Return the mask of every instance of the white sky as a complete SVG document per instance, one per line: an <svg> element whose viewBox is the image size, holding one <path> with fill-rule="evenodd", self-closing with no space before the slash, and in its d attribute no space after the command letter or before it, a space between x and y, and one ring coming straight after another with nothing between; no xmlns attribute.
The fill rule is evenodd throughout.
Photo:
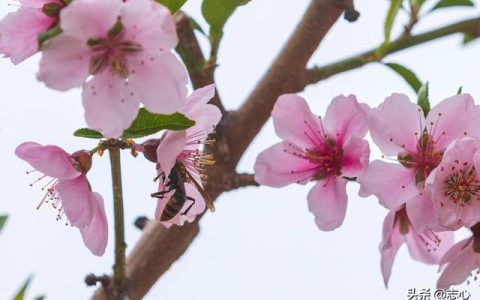
<svg viewBox="0 0 480 300"><path fill-rule="evenodd" d="M349 183L349 205L345 223L339 230L327 233L318 230L307 208L306 195L311 185L306 187L294 185L282 189L264 188L249 188L223 195L216 204L216 214L207 213L201 222L201 233L185 254L159 281L146 298L175 300L192 299L358 299L406 299L408 288L433 288L437 277L436 267L423 265L410 259L405 246L400 250L395 263L389 289L384 288L379 266L380 257L378 250L381 234L381 226L386 210L379 206L374 198L363 199L356 196L358 185ZM29 274L35 274L27 299L44 292L51 300L88 298L94 290L85 286L83 279L87 273L109 273L113 260L113 231L104 257L96 258L83 245L78 231L55 221L55 212L47 206L38 211L34 208L43 195L39 186L31 188L27 185L36 178L24 174L30 167L13 155L15 147L23 141L31 140L44 144L57 144L72 152L81 148L92 149L95 141L72 137L72 132L84 125L79 89L64 93L49 90L35 79L39 55L18 66L13 66L8 60L0 59L0 141L0 188L2 192L0 210L11 215L7 225L0 235L0 299L10 298ZM253 88L293 29L309 1L254 0L240 9L227 25L219 56L219 66L216 76L219 90L227 108L235 109ZM459 86L480 98L478 42L464 48L460 46L461 37L457 35L392 56L387 61L400 62L414 69L421 79L431 81L431 102L436 103L456 92ZM354 93L362 101L374 107L393 91L415 96L403 80L381 65L374 64L345 74L340 75L310 87L303 93L315 113L323 114L330 99L337 95ZM356 0L357 8L363 14L357 23L351 24L341 20L336 24L312 59L311 64L324 64L370 48L382 42L383 20L389 1ZM125 152L122 159L123 165L127 239L130 250L142 233L130 225L138 215L153 216L155 204L148 194L155 190L153 166L140 158L134 159ZM101 193L105 199L108 219L113 224L108 156L96 158L89 177L94 190ZM259 152L278 141L270 121L254 142L241 162L240 171L252 171L255 157ZM479 14L479 9L453 9L428 16L419 27L419 31ZM190 0L185 9L203 25L199 0ZM474 298L480 297L480 289L477 284L468 287ZM4 3L0 7L0 18L13 9ZM374 148L371 159L379 158L379 152ZM398 33L402 26L396 26L394 32Z"/></svg>

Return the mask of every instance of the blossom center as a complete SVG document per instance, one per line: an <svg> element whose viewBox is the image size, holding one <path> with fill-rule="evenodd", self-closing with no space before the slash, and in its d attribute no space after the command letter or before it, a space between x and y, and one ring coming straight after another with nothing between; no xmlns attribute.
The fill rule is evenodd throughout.
<svg viewBox="0 0 480 300"><path fill-rule="evenodd" d="M433 169L437 167L440 164L443 154L442 152L438 151L436 144L431 135L426 132L424 132L418 140L416 152L403 155L399 155L399 160L405 167L414 169L416 176L416 184L424 182Z"/></svg>
<svg viewBox="0 0 480 300"><path fill-rule="evenodd" d="M472 166L468 166L465 162L462 169L456 170L456 166L452 166L451 172L453 171L446 179L444 185L444 195L451 199L453 203L462 206L470 202L475 199L480 199L480 182L477 177L476 169ZM458 164L460 162L454 161Z"/></svg>
<svg viewBox="0 0 480 300"><path fill-rule="evenodd" d="M315 148L306 150L304 156L311 162L318 165L318 170L313 179L316 180L320 180L330 176L337 176L341 175L342 164L343 160L343 149L337 146L335 142L331 140L327 140L323 148Z"/></svg>
<svg viewBox="0 0 480 300"><path fill-rule="evenodd" d="M133 41L125 39L125 30L123 24L118 20L113 27L108 33L106 37L88 39L87 44L94 53L90 61L90 74L95 75L99 73L109 66L113 73L124 79L128 78L129 72L126 60L126 56L137 53L143 50L143 47L139 44Z"/></svg>

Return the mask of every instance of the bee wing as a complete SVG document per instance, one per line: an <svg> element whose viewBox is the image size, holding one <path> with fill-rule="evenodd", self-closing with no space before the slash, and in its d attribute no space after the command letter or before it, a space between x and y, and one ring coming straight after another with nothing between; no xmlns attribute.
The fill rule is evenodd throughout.
<svg viewBox="0 0 480 300"><path fill-rule="evenodd" d="M188 176L193 183L196 188L205 200L205 202L208 208L212 213L213 211L214 213L215 209L213 201L205 191L202 187L196 180L189 172L185 170L186 175Z"/></svg>

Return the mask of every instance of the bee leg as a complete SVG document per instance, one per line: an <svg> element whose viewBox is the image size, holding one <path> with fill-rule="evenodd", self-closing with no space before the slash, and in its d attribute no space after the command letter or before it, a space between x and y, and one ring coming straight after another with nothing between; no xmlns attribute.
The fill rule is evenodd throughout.
<svg viewBox="0 0 480 300"><path fill-rule="evenodd" d="M195 203L196 200L194 198L187 196L186 195L186 199L192 201L192 202L182 214L183 215L189 214L188 213L191 208L192 208Z"/></svg>
<svg viewBox="0 0 480 300"><path fill-rule="evenodd" d="M151 197L163 199L165 195L166 194L172 191L173 189L174 191L174 187L172 186L170 186L168 190L160 191L161 192L156 192L151 194Z"/></svg>

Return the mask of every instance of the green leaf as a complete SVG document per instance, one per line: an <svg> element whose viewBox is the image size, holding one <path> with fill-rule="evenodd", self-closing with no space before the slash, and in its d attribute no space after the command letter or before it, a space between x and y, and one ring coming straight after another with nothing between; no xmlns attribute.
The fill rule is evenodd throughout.
<svg viewBox="0 0 480 300"><path fill-rule="evenodd" d="M387 14L384 26L384 36L385 42L387 45L390 41L391 32L395 19L400 8L402 6L403 0L391 0L391 3L388 11Z"/></svg>
<svg viewBox="0 0 480 300"><path fill-rule="evenodd" d="M35 296L34 300L44 300L45 298L45 296L43 295L41 295L36 297Z"/></svg>
<svg viewBox="0 0 480 300"><path fill-rule="evenodd" d="M193 29L194 29L201 33L203 36L207 36L205 32L198 22L194 19L195 18L190 17L190 21Z"/></svg>
<svg viewBox="0 0 480 300"><path fill-rule="evenodd" d="M57 24L57 25L51 28L47 31L39 34L37 39L38 41L38 48L41 49L46 41L50 39L55 37L61 33L62 33L62 29L61 29L59 24Z"/></svg>
<svg viewBox="0 0 480 300"><path fill-rule="evenodd" d="M1 216L0 217L0 231L2 230L8 218L8 216L7 215L3 215Z"/></svg>
<svg viewBox="0 0 480 300"><path fill-rule="evenodd" d="M189 128L194 125L195 125L195 121L189 119L181 113L175 113L170 115L158 114L154 114L148 111L144 108L141 108L136 118L128 129L123 132L122 138L138 138L150 135L158 132L162 130L176 130L174 131L183 130Z"/></svg>
<svg viewBox="0 0 480 300"><path fill-rule="evenodd" d="M429 100L429 83L427 82L426 84L422 85L418 93L418 98L417 103L422 109L424 113L425 117L426 117L429 112L431 108Z"/></svg>
<svg viewBox="0 0 480 300"><path fill-rule="evenodd" d="M422 86L422 82L421 82L413 71L399 64L395 63L385 63L385 65L394 71L402 77L412 88L417 94Z"/></svg>
<svg viewBox="0 0 480 300"><path fill-rule="evenodd" d="M31 275L25 282L21 288L14 297L13 300L23 300L25 296L25 293L32 279Z"/></svg>
<svg viewBox="0 0 480 300"><path fill-rule="evenodd" d="M205 19L210 26L210 37L213 49L217 49L223 34L223 28L225 24L229 18L234 12L237 7L247 4L251 0L204 0L202 4L202 13Z"/></svg>
<svg viewBox="0 0 480 300"><path fill-rule="evenodd" d="M410 1L413 7L414 6L418 8L416 9L420 9L423 5L425 2L425 0L410 0Z"/></svg>
<svg viewBox="0 0 480 300"><path fill-rule="evenodd" d="M171 12L173 14L177 12L186 2L188 0L155 0L159 3L163 5L168 8Z"/></svg>
<svg viewBox="0 0 480 300"><path fill-rule="evenodd" d="M470 0L440 0L431 10L431 11L439 9L444 8L459 6L470 6L468 7L475 6L475 4Z"/></svg>
<svg viewBox="0 0 480 300"><path fill-rule="evenodd" d="M99 139L103 138L103 134L101 132L87 128L82 128L77 130L76 130L73 135L77 137L81 137L95 139Z"/></svg>
<svg viewBox="0 0 480 300"><path fill-rule="evenodd" d="M459 95L463 93L463 86L460 86L457 92L457 95Z"/></svg>

